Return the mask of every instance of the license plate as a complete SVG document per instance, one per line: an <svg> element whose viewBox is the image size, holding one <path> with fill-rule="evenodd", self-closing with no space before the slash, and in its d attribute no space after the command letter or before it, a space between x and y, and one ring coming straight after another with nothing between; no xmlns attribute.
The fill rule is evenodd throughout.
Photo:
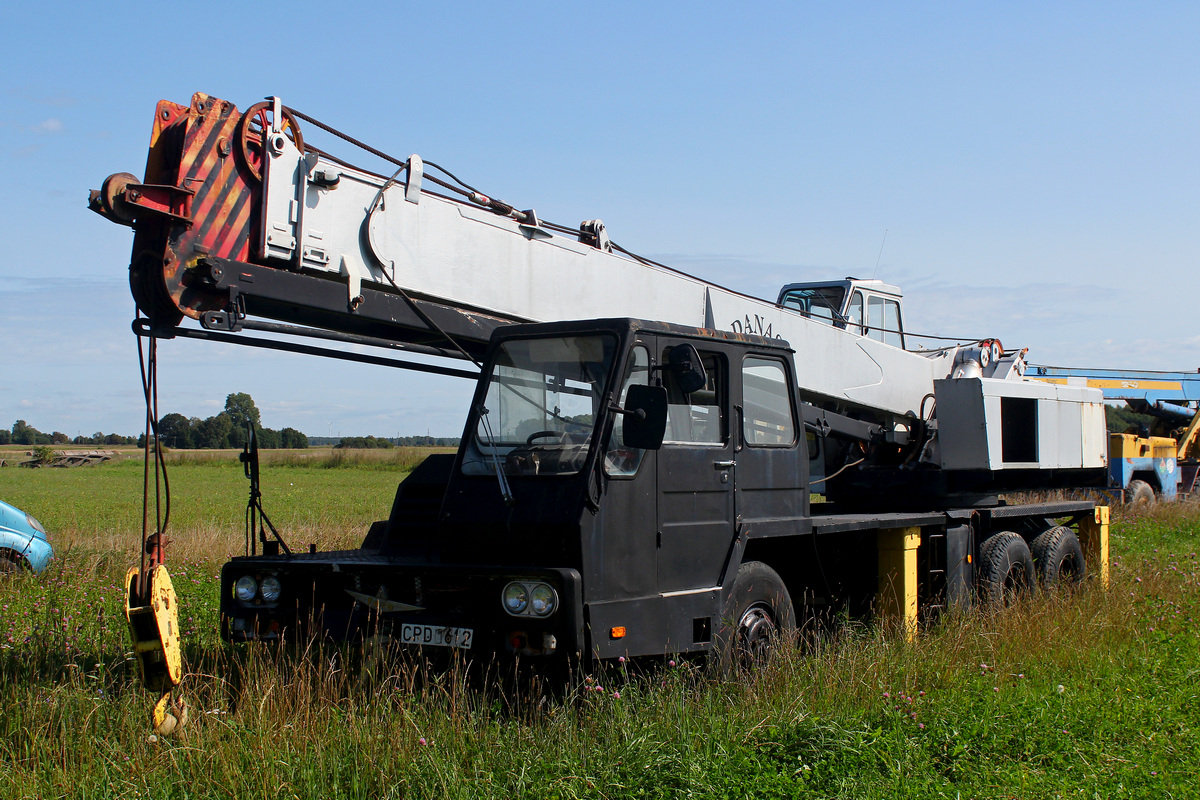
<svg viewBox="0 0 1200 800"><path fill-rule="evenodd" d="M471 647L473 636L473 629L456 627L451 627L406 623L401 625L400 640L403 644L429 646L452 647L466 649Z"/></svg>

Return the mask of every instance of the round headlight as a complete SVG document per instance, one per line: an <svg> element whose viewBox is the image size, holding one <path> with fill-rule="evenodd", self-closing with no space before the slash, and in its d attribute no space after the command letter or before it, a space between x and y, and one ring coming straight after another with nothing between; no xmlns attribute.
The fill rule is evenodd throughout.
<svg viewBox="0 0 1200 800"><path fill-rule="evenodd" d="M269 602L274 602L278 600L282 589L280 581L274 576L267 576L262 581L260 585L260 593L264 601Z"/></svg>
<svg viewBox="0 0 1200 800"><path fill-rule="evenodd" d="M29 524L31 528L45 536L46 532L41 523L26 511L25 515L27 523Z"/></svg>
<svg viewBox="0 0 1200 800"><path fill-rule="evenodd" d="M254 599L258 588L255 579L249 575L245 575L238 579L234 588L236 598L243 602L248 602Z"/></svg>
<svg viewBox="0 0 1200 800"><path fill-rule="evenodd" d="M519 614L523 612L528 605L529 599L528 593L524 585L515 582L507 585L504 590L502 597L505 608L510 614Z"/></svg>
<svg viewBox="0 0 1200 800"><path fill-rule="evenodd" d="M552 613L555 609L557 605L557 599L556 594L553 588L545 584L538 584L533 589L530 596L530 605L533 613L539 616L546 616Z"/></svg>

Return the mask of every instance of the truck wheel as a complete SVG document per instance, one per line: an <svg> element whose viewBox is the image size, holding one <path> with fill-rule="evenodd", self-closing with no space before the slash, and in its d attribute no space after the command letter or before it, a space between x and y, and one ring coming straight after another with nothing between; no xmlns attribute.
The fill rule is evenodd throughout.
<svg viewBox="0 0 1200 800"><path fill-rule="evenodd" d="M1039 580L1043 588L1049 588L1062 584L1074 584L1080 582L1086 575L1086 566L1080 542L1074 532L1068 528L1059 526L1048 529L1034 538L1030 545L1030 549Z"/></svg>
<svg viewBox="0 0 1200 800"><path fill-rule="evenodd" d="M12 574L16 574L22 572L22 567L20 563L5 556L0 556L0 577Z"/></svg>
<svg viewBox="0 0 1200 800"><path fill-rule="evenodd" d="M1005 531L994 534L983 542L979 562L979 592L982 603L987 606L996 607L1010 603L1017 595L1031 584L1035 574L1034 564L1029 547L1019 534Z"/></svg>
<svg viewBox="0 0 1200 800"><path fill-rule="evenodd" d="M753 561L742 564L723 606L718 643L722 671L728 671L737 666L751 668L764 664L774 647L789 641L795 632L795 610L789 593L781 577L772 568L761 562Z"/></svg>
<svg viewBox="0 0 1200 800"><path fill-rule="evenodd" d="M1130 480L1127 489L1127 506L1138 511L1148 511L1152 509L1157 501L1153 488L1146 482L1139 479Z"/></svg>

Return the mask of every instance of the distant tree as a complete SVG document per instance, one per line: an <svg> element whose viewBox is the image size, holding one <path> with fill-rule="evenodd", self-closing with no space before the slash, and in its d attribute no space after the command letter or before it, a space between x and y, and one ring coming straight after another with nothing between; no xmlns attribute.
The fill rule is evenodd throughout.
<svg viewBox="0 0 1200 800"><path fill-rule="evenodd" d="M11 432L6 429L0 429L0 445L11 444Z"/></svg>
<svg viewBox="0 0 1200 800"><path fill-rule="evenodd" d="M250 395L246 393L232 393L227 396L224 413L228 415L235 426L245 429L249 422L256 426L260 426L260 413Z"/></svg>
<svg viewBox="0 0 1200 800"><path fill-rule="evenodd" d="M11 440L13 444L24 445L34 445L39 431L31 427L25 420L19 419L14 422L11 431Z"/></svg>
<svg viewBox="0 0 1200 800"><path fill-rule="evenodd" d="M308 437L300 431L286 426L281 432L281 447L288 449L304 449L308 447Z"/></svg>
<svg viewBox="0 0 1200 800"><path fill-rule="evenodd" d="M279 431L268 428L261 428L256 431L258 447L262 449L281 449L281 436Z"/></svg>
<svg viewBox="0 0 1200 800"><path fill-rule="evenodd" d="M51 435L51 444L66 444L70 442L70 438L66 434L59 431L54 431Z"/></svg>
<svg viewBox="0 0 1200 800"><path fill-rule="evenodd" d="M158 423L158 437L163 445L177 449L184 449L192 447L192 422L181 414L175 413L170 413L161 418Z"/></svg>
<svg viewBox="0 0 1200 800"><path fill-rule="evenodd" d="M223 448L231 446L230 441L233 425L229 415L222 413L204 420L197 425L193 433L194 446L198 448Z"/></svg>

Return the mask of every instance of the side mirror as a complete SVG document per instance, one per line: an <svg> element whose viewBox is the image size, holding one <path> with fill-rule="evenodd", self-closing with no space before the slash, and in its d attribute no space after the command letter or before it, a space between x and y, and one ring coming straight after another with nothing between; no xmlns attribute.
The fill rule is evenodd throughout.
<svg viewBox="0 0 1200 800"><path fill-rule="evenodd" d="M624 415L621 434L622 444L632 448L655 450L660 448L664 437L667 418L667 395L665 387L634 384L629 387L624 408L612 409Z"/></svg>
<svg viewBox="0 0 1200 800"><path fill-rule="evenodd" d="M668 357L668 365L675 378L676 384L682 393L689 394L701 390L707 385L707 374L700 356L695 347L690 344L679 344L669 350Z"/></svg>

